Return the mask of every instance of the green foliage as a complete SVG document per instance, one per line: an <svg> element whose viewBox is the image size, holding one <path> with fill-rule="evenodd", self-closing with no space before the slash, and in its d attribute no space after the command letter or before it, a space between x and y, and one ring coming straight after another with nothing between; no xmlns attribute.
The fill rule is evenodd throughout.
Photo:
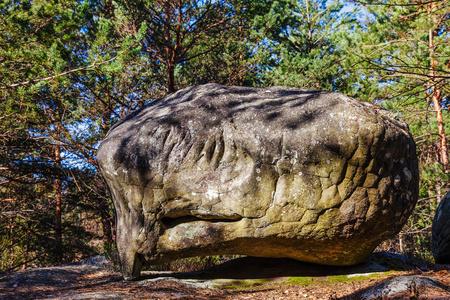
<svg viewBox="0 0 450 300"><path fill-rule="evenodd" d="M356 98L377 102L406 120L416 141L420 165L420 191L418 204L398 240L404 239L397 250L422 259L431 260L431 224L438 201L442 198L449 180L448 166L443 166L440 151L442 136L449 132L449 119L447 103L448 99L448 63L449 51L448 44L450 37L447 33L450 25L450 19L448 15L449 1L430 2L423 4L400 1L380 1L383 5L366 5L367 14L362 26L356 29L348 38L348 45L352 48L350 60L354 62L355 70L352 80L354 83L353 94ZM439 128L437 108L443 109L443 127ZM438 101L437 107L434 101Z"/></svg>
<svg viewBox="0 0 450 300"><path fill-rule="evenodd" d="M351 49L349 61L354 62L354 75L352 79L355 83L353 91L359 98L390 102L394 110L401 110L406 107L409 112L415 109L424 109L431 104L427 101L430 85L432 79L430 75L431 57L437 61L435 69L437 77L447 74L446 65L449 50L446 46L449 37L446 33L448 25L448 17L443 17L440 23L433 19L444 14L448 6L448 1L444 1L428 15L429 5L405 5L411 2L403 0L401 1L382 1L385 5L366 5L367 13L362 26L356 27L352 34L347 36L347 43ZM430 53L430 30L436 26L437 31L433 37L434 54ZM438 83L438 87L444 87L445 80Z"/></svg>
<svg viewBox="0 0 450 300"><path fill-rule="evenodd" d="M111 126L130 112L167 94L168 63L176 63L176 88L212 81L231 84L254 84L247 59L251 56L252 47L241 37L249 35L248 23L252 17L244 2L210 1L182 2L181 6L169 1L67 1L49 1L1 2L0 7L0 64L0 132L0 225L2 249L5 256L1 269L15 268L29 260L35 265L48 265L80 259L100 249L88 241L95 240L107 250L113 249L114 211L106 187L97 170L96 148ZM173 61L167 54L166 49L178 47ZM171 26L164 20L166 12L171 15L167 20ZM167 10L164 3L170 6Z"/></svg>
<svg viewBox="0 0 450 300"><path fill-rule="evenodd" d="M355 21L354 13L341 12L343 6L339 1L315 0L306 1L286 1L279 10L280 3L274 2L270 10L264 17L265 25L260 30L260 34L264 35L266 40L260 47L261 56L260 65L262 72L262 79L265 85L279 85L306 88L333 90L344 90L347 85L347 71L342 68L345 55L345 50L342 44L342 37L349 33Z"/></svg>
<svg viewBox="0 0 450 300"><path fill-rule="evenodd" d="M82 134L72 129L79 124L79 100L81 96L70 77L59 75L72 69L83 68L82 58L75 56L82 39L82 27L86 20L82 8L78 11L73 7L86 6L73 1L32 1L34 2L3 3L0 12L2 19L0 26L3 41L0 45L1 64L0 69L1 84L0 88L0 163L0 204L1 212L0 217L1 243L4 247L1 269L9 269L31 264L39 266L71 261L94 254L98 250L87 243L98 235L86 229L86 225L79 221L81 215L93 215L93 211L101 205L97 203L81 210L79 198L83 188L73 189L76 183L72 174L79 170L69 163L76 157L88 158L94 151L92 144L86 144L89 138L82 139ZM61 214L54 213L57 206L61 210ZM97 199L91 196L94 203ZM99 140L94 137L95 143Z"/></svg>

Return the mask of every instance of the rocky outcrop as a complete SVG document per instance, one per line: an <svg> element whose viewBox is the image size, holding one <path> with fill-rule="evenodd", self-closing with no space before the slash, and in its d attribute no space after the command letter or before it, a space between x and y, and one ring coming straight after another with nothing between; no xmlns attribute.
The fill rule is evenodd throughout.
<svg viewBox="0 0 450 300"><path fill-rule="evenodd" d="M432 226L432 250L434 258L436 263L445 264L450 264L450 193L447 193L438 206L436 210Z"/></svg>
<svg viewBox="0 0 450 300"><path fill-rule="evenodd" d="M351 265L365 260L380 242L395 235L402 227L414 207L418 193L418 169L414 143L406 124L391 113L374 105L357 101L341 94L276 87L262 88L226 87L214 83L181 90L131 114L112 129L99 148L98 159L101 171L111 191L117 214L117 243L125 279L138 278L142 264L158 264L182 257L221 254L243 254L260 257L282 257L329 265Z"/></svg>

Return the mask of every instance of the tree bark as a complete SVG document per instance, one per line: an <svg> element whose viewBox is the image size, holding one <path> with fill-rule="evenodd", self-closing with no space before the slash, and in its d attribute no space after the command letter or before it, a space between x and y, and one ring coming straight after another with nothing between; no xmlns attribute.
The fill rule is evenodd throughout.
<svg viewBox="0 0 450 300"><path fill-rule="evenodd" d="M102 207L101 215L101 219L103 230L103 240L105 248L107 248L109 251L110 250L112 243L112 230L111 225L107 211L107 207Z"/></svg>
<svg viewBox="0 0 450 300"><path fill-rule="evenodd" d="M445 129L442 114L442 90L438 87L439 80L436 79L436 69L438 62L435 57L435 50L434 37L436 36L436 32L433 28L429 28L429 46L430 68L429 73L431 80L430 94L432 99L433 106L436 113L436 118L438 127L438 131L440 136L440 143L438 151L439 154L438 157L439 162L444 166L445 172L448 172L447 168L449 163L448 152ZM429 17L433 21L432 24L438 24L437 16L433 14L437 7L437 3L433 2L429 4L427 12Z"/></svg>
<svg viewBox="0 0 450 300"><path fill-rule="evenodd" d="M25 270L27 267L29 257L28 248L29 234L29 230L26 230L26 238L24 248L24 257L23 261L22 270Z"/></svg>
<svg viewBox="0 0 450 300"><path fill-rule="evenodd" d="M168 65L168 93L170 94L175 92L174 77L174 67L170 62Z"/></svg>
<svg viewBox="0 0 450 300"><path fill-rule="evenodd" d="M12 269L13 269L14 263L14 232L13 230L14 226L13 219L11 216L10 221L10 227L9 225L10 233L9 231L10 235L10 264L9 268Z"/></svg>
<svg viewBox="0 0 450 300"><path fill-rule="evenodd" d="M166 64L168 73L167 77L168 93L170 94L175 92L174 81L174 54L172 49L171 48L171 40L170 25L171 12L170 1L165 1L164 5L165 13L165 20L166 24L164 26L165 31L166 53Z"/></svg>
<svg viewBox="0 0 450 300"><path fill-rule="evenodd" d="M57 175L54 182L55 204L55 229L56 251L56 257L58 264L62 263L62 183L61 179L59 175ZM54 155L55 163L55 170L59 173L61 166L61 154L59 146L55 145Z"/></svg>

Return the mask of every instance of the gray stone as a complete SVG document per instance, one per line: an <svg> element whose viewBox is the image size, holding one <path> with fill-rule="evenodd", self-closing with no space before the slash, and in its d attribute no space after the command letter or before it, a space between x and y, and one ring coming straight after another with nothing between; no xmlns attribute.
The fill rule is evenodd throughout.
<svg viewBox="0 0 450 300"><path fill-rule="evenodd" d="M417 295L419 289L423 289L429 287L437 289L443 290L443 285L439 282L432 278L421 276L414 276L400 276L393 278L369 288L368 290L358 297L358 299L366 300L377 299L386 299L392 297L392 299L400 299L394 297L401 293L401 299L406 299L404 293L406 292L412 296L407 299L416 299Z"/></svg>
<svg viewBox="0 0 450 300"><path fill-rule="evenodd" d="M418 168L414 142L406 123L380 107L355 100L338 93L311 91L279 87L263 88L229 87L213 84L183 89L129 115L112 129L99 147L98 158L100 169L109 187L117 213L117 244L125 279L138 279L142 264L159 264L183 257L223 254L242 254L259 257L292 258L308 262L332 265L351 265L364 261L380 242L398 233L412 211L418 196Z"/></svg>
<svg viewBox="0 0 450 300"><path fill-rule="evenodd" d="M447 193L438 206L435 213L432 226L432 250L434 258L436 263L445 264L450 264L450 193Z"/></svg>
<svg viewBox="0 0 450 300"><path fill-rule="evenodd" d="M70 293L42 298L43 299L50 299L71 300L81 300L102 299L130 299L130 295L129 294L114 292L89 292L85 293L81 292L82 293Z"/></svg>

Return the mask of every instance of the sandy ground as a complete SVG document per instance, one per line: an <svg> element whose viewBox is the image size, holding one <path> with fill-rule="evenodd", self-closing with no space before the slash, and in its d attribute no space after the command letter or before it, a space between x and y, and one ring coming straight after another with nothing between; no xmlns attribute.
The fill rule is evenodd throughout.
<svg viewBox="0 0 450 300"><path fill-rule="evenodd" d="M352 267L331 267L309 264L287 259L267 259L246 257L233 260L208 269L187 273L159 272L151 271L143 272L142 280L130 282L123 281L120 273L114 271L110 268L93 266L89 263L26 270L18 272L0 273L0 299L227 299L403 299L450 299L450 265L423 264L398 255L387 253L376 253L367 263Z"/></svg>

